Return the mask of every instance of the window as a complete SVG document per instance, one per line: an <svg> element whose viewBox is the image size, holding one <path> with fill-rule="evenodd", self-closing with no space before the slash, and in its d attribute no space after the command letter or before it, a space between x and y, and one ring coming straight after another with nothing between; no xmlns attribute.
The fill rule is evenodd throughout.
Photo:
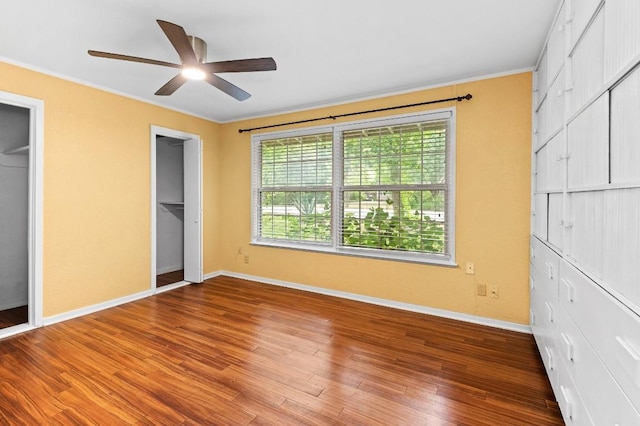
<svg viewBox="0 0 640 426"><path fill-rule="evenodd" d="M438 111L342 124L335 126L253 136L253 243L260 244L393 259L453 265L454 261L454 208L455 108Z"/></svg>

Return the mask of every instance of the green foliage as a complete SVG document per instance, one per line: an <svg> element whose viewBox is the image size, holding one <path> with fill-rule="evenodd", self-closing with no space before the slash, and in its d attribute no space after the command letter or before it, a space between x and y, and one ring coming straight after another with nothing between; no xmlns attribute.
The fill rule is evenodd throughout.
<svg viewBox="0 0 640 426"><path fill-rule="evenodd" d="M302 216L290 214L284 215L262 215L262 231L263 236L268 238L301 241L329 242L331 239L331 214L328 210L323 213L311 215L302 215Z"/></svg>
<svg viewBox="0 0 640 426"><path fill-rule="evenodd" d="M444 225L431 219L427 215L421 218L418 211L404 217L390 216L383 208L371 208L364 219L360 219L348 213L343 222L343 244L347 246L365 247L381 249L438 253L444 253Z"/></svg>

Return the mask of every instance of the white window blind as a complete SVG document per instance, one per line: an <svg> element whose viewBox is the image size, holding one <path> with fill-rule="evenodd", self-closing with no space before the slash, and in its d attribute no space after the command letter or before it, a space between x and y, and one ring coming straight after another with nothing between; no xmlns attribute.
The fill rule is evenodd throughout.
<svg viewBox="0 0 640 426"><path fill-rule="evenodd" d="M253 243L386 258L446 264L454 264L454 220L455 108L438 111L342 124L336 126L253 136L254 217Z"/></svg>
<svg viewBox="0 0 640 426"><path fill-rule="evenodd" d="M351 247L437 254L442 255L447 254L447 220L446 207L448 195L447 174L447 120L430 120L346 131L342 132L342 143L344 155L344 183L341 200L342 228L340 244L345 247Z"/></svg>
<svg viewBox="0 0 640 426"><path fill-rule="evenodd" d="M282 137L262 140L259 146L259 164L255 164L260 170L259 196L258 237L264 239L318 242L331 242L330 208L332 189L332 133L316 133L306 135Z"/></svg>

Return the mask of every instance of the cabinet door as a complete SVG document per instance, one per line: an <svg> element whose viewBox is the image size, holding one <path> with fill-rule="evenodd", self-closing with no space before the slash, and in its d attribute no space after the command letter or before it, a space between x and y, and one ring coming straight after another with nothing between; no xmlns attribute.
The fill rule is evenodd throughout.
<svg viewBox="0 0 640 426"><path fill-rule="evenodd" d="M574 113L582 107L592 97L601 89L604 83L603 71L604 53L604 18L601 10L595 19L586 31L583 37L576 47L571 58L572 87L571 96L571 113Z"/></svg>
<svg viewBox="0 0 640 426"><path fill-rule="evenodd" d="M548 194L544 193L540 194L534 194L534 209L534 224L533 228L534 234L542 240L547 240L547 208Z"/></svg>
<svg viewBox="0 0 640 426"><path fill-rule="evenodd" d="M546 103L548 109L546 115L547 122L546 126L546 138L550 137L558 132L563 127L564 121L565 79L563 69L551 86L547 95Z"/></svg>
<svg viewBox="0 0 640 426"><path fill-rule="evenodd" d="M568 125L568 133L569 157L567 161L568 169L568 189L584 188L583 187L607 184L609 179L609 100L608 93L602 96L585 110Z"/></svg>
<svg viewBox="0 0 640 426"><path fill-rule="evenodd" d="M607 1L604 8L605 12L605 79L608 81L613 78L632 62L640 53L640 14L640 2L637 0L617 0L613 1Z"/></svg>
<svg viewBox="0 0 640 426"><path fill-rule="evenodd" d="M560 191L563 189L565 172L565 165L564 130L552 138L544 148L547 148L546 163L546 174L547 190L552 191Z"/></svg>
<svg viewBox="0 0 640 426"><path fill-rule="evenodd" d="M585 28L596 10L601 0L580 0L571 2L572 10L571 14L573 18L571 24L571 38L572 36L571 44L574 45L579 39Z"/></svg>
<svg viewBox="0 0 640 426"><path fill-rule="evenodd" d="M564 13L565 7L563 6L558 15L550 34L547 49L547 76L550 82L554 80L558 75L564 64L565 52L565 18Z"/></svg>
<svg viewBox="0 0 640 426"><path fill-rule="evenodd" d="M561 250L563 249L563 229L564 231L563 222L563 197L561 193L549 194L548 204L549 203L548 207L549 211L548 216L548 242L555 247Z"/></svg>
<svg viewBox="0 0 640 426"><path fill-rule="evenodd" d="M636 306L640 306L640 284L637 270L640 257L640 188L609 191L605 194L604 234L603 277L607 285L633 302Z"/></svg>
<svg viewBox="0 0 640 426"><path fill-rule="evenodd" d="M603 218L604 190L594 192L579 192L570 194L569 203L571 213L569 217L573 218L571 227L569 228L566 252L582 268L598 278L602 278L603 239Z"/></svg>
<svg viewBox="0 0 640 426"><path fill-rule="evenodd" d="M628 76L617 86L611 91L611 183L640 183L640 121L639 117L640 105L640 68Z"/></svg>

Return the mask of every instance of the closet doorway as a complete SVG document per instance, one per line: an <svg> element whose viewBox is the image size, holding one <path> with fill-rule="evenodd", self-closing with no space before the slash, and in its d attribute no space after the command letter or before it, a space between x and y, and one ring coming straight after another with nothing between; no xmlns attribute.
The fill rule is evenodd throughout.
<svg viewBox="0 0 640 426"><path fill-rule="evenodd" d="M152 186L152 278L151 288L157 291L164 291L192 283L202 282L203 278L202 244L201 141L199 136L160 127L152 126L151 136L152 174L151 178Z"/></svg>
<svg viewBox="0 0 640 426"><path fill-rule="evenodd" d="M42 175L43 115L44 103L39 100L0 91L0 339L42 325Z"/></svg>

